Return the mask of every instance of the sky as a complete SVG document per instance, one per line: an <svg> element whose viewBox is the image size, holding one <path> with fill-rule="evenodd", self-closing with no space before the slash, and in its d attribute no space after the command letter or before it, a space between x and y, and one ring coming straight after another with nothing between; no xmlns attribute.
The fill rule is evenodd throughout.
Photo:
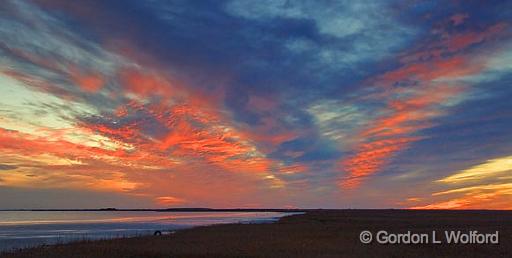
<svg viewBox="0 0 512 258"><path fill-rule="evenodd" d="M370 208L460 209L512 209L512 1L423 1L205 0L137 1L133 0L81 1L51 0L4 0L0 5L0 208L91 208L108 207L131 208L198 207L233 208Z"/></svg>

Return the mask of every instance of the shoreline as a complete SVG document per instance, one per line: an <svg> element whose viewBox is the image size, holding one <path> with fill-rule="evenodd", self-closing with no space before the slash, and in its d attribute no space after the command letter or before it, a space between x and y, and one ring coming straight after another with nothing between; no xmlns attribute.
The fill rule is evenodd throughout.
<svg viewBox="0 0 512 258"><path fill-rule="evenodd" d="M97 211L92 214L88 212L66 212L54 211L41 213L24 211L22 212L11 212L4 215L7 217L0 217L0 253L31 248L84 241L106 240L154 235L157 231L159 235L171 232L201 226L236 223L249 224L268 223L277 221L281 216L287 216L298 213L267 212L257 212L253 213L241 212L216 212L202 211L182 213L174 212L162 213L151 211L128 212L120 211Z"/></svg>
<svg viewBox="0 0 512 258"><path fill-rule="evenodd" d="M253 224L225 224L196 227L177 231L172 234L157 236L146 236L129 238L78 242L18 250L7 253L2 253L2 257L167 257L252 257L337 257L341 256L354 257L408 257L412 256L423 257L510 257L512 253L512 211L438 211L402 210L340 210L336 211L315 211L285 216L273 223ZM409 231L416 233L450 230L466 231L470 230L486 233L499 231L500 235L499 244L381 244L374 242L364 245L360 240L360 233L365 230L376 232L382 229L392 233L401 233Z"/></svg>

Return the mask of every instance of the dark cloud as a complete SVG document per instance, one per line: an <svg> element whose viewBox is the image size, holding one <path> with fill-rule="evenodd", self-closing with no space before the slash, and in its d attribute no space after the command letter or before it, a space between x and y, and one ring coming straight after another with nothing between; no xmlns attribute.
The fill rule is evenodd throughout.
<svg viewBox="0 0 512 258"><path fill-rule="evenodd" d="M0 164L0 170L13 170L19 167L16 167L18 166L4 164Z"/></svg>

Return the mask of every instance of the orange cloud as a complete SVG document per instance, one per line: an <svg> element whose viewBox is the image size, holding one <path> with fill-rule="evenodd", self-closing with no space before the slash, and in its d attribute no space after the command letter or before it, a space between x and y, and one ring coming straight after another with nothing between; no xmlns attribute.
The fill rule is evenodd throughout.
<svg viewBox="0 0 512 258"><path fill-rule="evenodd" d="M348 188L355 187L360 183L363 178L371 175L377 172L385 166L396 153L405 149L411 143L420 139L418 136L413 137L408 135L432 125L428 121L431 117L441 116L442 112L437 105L446 101L455 96L460 92L460 88L453 88L442 85L440 86L431 86L426 88L415 95L402 100L391 100L388 104L388 109L392 115L385 116L376 120L367 128L361 131L358 138L363 139L361 144L357 146L355 150L356 154L345 159L341 163L341 168L348 172L348 176L343 180L341 185Z"/></svg>
<svg viewBox="0 0 512 258"><path fill-rule="evenodd" d="M144 72L137 70L129 69L121 72L121 82L124 88L130 92L138 95L142 97L157 96L161 96L165 98L169 98L172 97L174 84L170 83L167 78L163 78L159 75L148 72Z"/></svg>
<svg viewBox="0 0 512 258"><path fill-rule="evenodd" d="M427 205L418 205L411 207L415 209L479 209L483 208L490 209L512 209L512 205L510 201L512 198L512 183L510 183L511 177L506 176L512 169L512 156L506 156L488 160L485 162L457 172L451 175L436 181L449 189L439 192L433 193L432 197L439 200Z"/></svg>
<svg viewBox="0 0 512 258"><path fill-rule="evenodd" d="M278 178L269 179L271 171L280 171L281 165L274 161L266 158L264 153L259 150L255 143L259 140L258 136L247 131L243 131L231 125L229 116L222 112L222 108L215 98L201 98L205 95L190 88L181 87L182 83L176 81L170 82L165 75L161 75L155 71L149 72L126 70L121 73L122 84L129 92L138 96L139 100L134 99L126 105L117 108L112 114L119 118L128 117L133 111L141 112L156 120L169 131L163 136L155 137L141 133L141 126L138 122L124 123L113 128L104 125L86 124L81 125L93 131L120 142L132 145L133 150L127 151L131 154L140 152L141 155L134 155L133 159L143 156L144 160L150 157L162 157L166 155L171 158L177 158L176 162L180 163L198 162L215 168L238 173L252 173L260 175L262 180L269 181L271 185L283 185ZM142 104L145 98L152 96L164 97L165 101L154 104ZM288 135L273 135L270 140L275 141L281 141L293 137ZM155 162L154 165L163 166L162 162Z"/></svg>
<svg viewBox="0 0 512 258"><path fill-rule="evenodd" d="M348 172L348 176L343 179L341 186L345 188L353 188L358 186L364 178L373 174L380 170L385 165L389 162L389 159L397 152L406 148L409 143L418 139L410 137L408 138L384 139L363 144L356 149L356 154L347 159L343 160L341 163L342 169Z"/></svg>
<svg viewBox="0 0 512 258"><path fill-rule="evenodd" d="M441 193L437 193L437 195L455 193L463 193L462 197L456 197L446 201L441 201L426 205L414 206L410 209L501 209L499 210L508 209L512 209L512 204L510 201L512 198L512 184L506 183L507 184L482 185L448 191Z"/></svg>
<svg viewBox="0 0 512 258"><path fill-rule="evenodd" d="M160 197L157 197L156 200L157 203L162 206L170 206L179 204L183 204L185 201L185 200L178 198L170 196L164 196Z"/></svg>
<svg viewBox="0 0 512 258"><path fill-rule="evenodd" d="M357 187L364 178L378 172L388 163L395 154L407 148L409 144L422 138L412 135L423 129L432 126L430 119L444 115L443 104L458 96L466 88L450 82L446 83L439 80L444 78L449 80L479 73L484 67L485 63L476 61L468 55L456 55L445 58L436 55L433 59L417 60L416 58L425 52L412 53L410 58L405 57L401 60L410 62L397 69L386 73L376 78L373 83L382 87L383 92L377 96L387 100L383 115L373 121L359 132L357 136L359 143L353 147L354 154L346 158L340 162L340 169L347 173L340 184L342 187L349 188ZM450 37L450 41L443 42L443 47L448 51L455 51L490 38L502 30L505 25L499 24L488 28L485 32L470 34L462 37L456 36ZM394 84L406 82L407 86L394 88Z"/></svg>
<svg viewBox="0 0 512 258"><path fill-rule="evenodd" d="M100 75L96 74L88 74L84 75L80 74L72 74L71 77L73 81L85 91L88 92L96 92L102 88L104 84L104 80L103 79Z"/></svg>
<svg viewBox="0 0 512 258"><path fill-rule="evenodd" d="M483 68L483 64L473 63L464 56L455 56L453 57L429 62L415 63L407 65L399 69L387 73L382 76L382 81L386 85L405 80L432 81L441 78L449 78L465 76L477 73Z"/></svg>
<svg viewBox="0 0 512 258"><path fill-rule="evenodd" d="M508 25L508 23L501 22L489 27L482 31L467 31L454 34L449 33L442 29L440 31L434 31L434 35L440 36L440 38L435 39L431 42L421 45L412 53L407 52L399 59L402 63L407 64L413 62L422 62L430 60L438 60L444 56L449 56L455 53L481 43L488 42L499 37Z"/></svg>

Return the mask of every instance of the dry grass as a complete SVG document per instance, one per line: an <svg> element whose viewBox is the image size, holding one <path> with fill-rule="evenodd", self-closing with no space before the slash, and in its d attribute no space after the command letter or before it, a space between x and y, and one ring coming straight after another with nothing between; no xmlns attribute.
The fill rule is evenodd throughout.
<svg viewBox="0 0 512 258"><path fill-rule="evenodd" d="M273 224L237 224L203 227L180 231L172 235L74 243L61 245L27 249L4 255L6 257L173 257L380 257L512 257L512 212L500 211L414 211L392 210L340 210L338 211L316 211L301 215L286 217ZM489 233L500 230L500 244L496 245L432 245L384 245L373 243L368 245L360 244L359 233L363 230L369 230L373 232L380 230L396 233L402 233L409 230L415 233L450 230L476 230Z"/></svg>

